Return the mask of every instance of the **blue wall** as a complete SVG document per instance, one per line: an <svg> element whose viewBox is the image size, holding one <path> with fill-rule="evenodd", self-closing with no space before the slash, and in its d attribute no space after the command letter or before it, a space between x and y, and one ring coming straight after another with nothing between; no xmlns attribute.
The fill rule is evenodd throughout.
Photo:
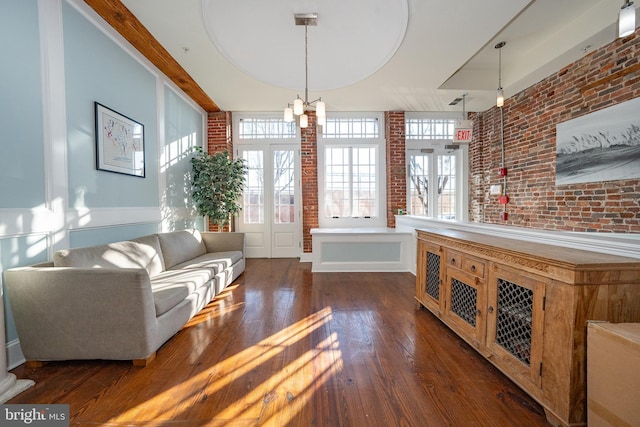
<svg viewBox="0 0 640 427"><path fill-rule="evenodd" d="M156 79L154 75L102 33L70 6L65 4L63 8L64 36L64 56L68 144L69 207L159 206L158 188L157 161L158 156ZM144 125L145 155L145 167L148 172L143 179L95 169L94 100Z"/></svg>
<svg viewBox="0 0 640 427"><path fill-rule="evenodd" d="M201 229L204 225L203 218L195 216L195 210L190 197L191 189L191 165L190 160L193 154L193 148L203 140L203 134L204 125L203 116L194 111L187 103L174 92L166 87L165 92L165 142L161 159L161 168L166 169L167 173L166 179L167 185L163 197L163 202L167 209L183 209L192 213L192 217L171 218L169 229L181 229L194 227Z"/></svg>
<svg viewBox="0 0 640 427"><path fill-rule="evenodd" d="M40 65L40 56L37 0L11 1L4 1L0 2L0 50L3 56L3 64L0 68L0 144L0 208L29 207L44 203L44 168Z"/></svg>
<svg viewBox="0 0 640 427"><path fill-rule="evenodd" d="M36 0L1 0L0 5L0 48L5 59L0 70L0 212L0 270L49 260L56 249L107 243L162 231L192 227L202 228L204 224L192 208L189 184L190 160L194 146L203 146L206 115L200 108L177 89L169 80L124 41L81 0L63 0L61 4L40 2ZM94 102L98 102L144 125L146 177L142 178L96 170L95 159ZM9 306L5 300L6 339L9 347L16 344L17 335ZM65 117L64 138L48 130L58 117ZM64 86L64 99L48 100L47 95L53 85ZM64 68L57 82L49 71ZM39 8L46 8L46 23L40 22ZM21 362L9 359L9 366Z"/></svg>

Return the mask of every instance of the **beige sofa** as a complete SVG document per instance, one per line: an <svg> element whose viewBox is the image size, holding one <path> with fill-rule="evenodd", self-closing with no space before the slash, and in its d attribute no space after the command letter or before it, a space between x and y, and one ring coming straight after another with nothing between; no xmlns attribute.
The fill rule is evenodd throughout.
<svg viewBox="0 0 640 427"><path fill-rule="evenodd" d="M185 230L145 236L132 240L103 245L57 251L52 262L4 271L6 290L24 356L31 366L38 366L42 361L90 359L133 360L135 365L145 365L153 359L159 347L181 329L183 325L244 271L245 240L243 233L211 233L194 230Z"/></svg>

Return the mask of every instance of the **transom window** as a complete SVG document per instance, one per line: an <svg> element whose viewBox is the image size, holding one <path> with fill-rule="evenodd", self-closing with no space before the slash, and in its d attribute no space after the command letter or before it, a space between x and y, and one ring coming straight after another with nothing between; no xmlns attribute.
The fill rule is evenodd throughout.
<svg viewBox="0 0 640 427"><path fill-rule="evenodd" d="M379 120L376 118L361 117L363 118L326 118L326 124L323 129L323 138L328 138L332 139L341 138L379 138Z"/></svg>
<svg viewBox="0 0 640 427"><path fill-rule="evenodd" d="M285 139L296 138L296 127L295 122L286 122L281 118L243 118L239 120L239 139Z"/></svg>
<svg viewBox="0 0 640 427"><path fill-rule="evenodd" d="M406 121L406 139L440 140L453 140L454 128L455 119L427 118L408 118Z"/></svg>

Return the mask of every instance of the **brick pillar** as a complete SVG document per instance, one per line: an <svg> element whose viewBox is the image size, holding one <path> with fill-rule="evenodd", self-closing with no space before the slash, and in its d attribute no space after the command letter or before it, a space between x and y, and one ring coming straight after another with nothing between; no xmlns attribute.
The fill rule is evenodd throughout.
<svg viewBox="0 0 640 427"><path fill-rule="evenodd" d="M406 194L407 190L406 175L406 159L405 140L406 136L405 119L405 113L401 111L397 112L385 112L386 155L386 195L387 227L395 228L395 216L400 208L406 212L407 206Z"/></svg>
<svg viewBox="0 0 640 427"><path fill-rule="evenodd" d="M232 112L222 112L209 113L207 123L207 152L212 155L218 152L227 151L232 158L233 156L232 127ZM236 229L233 217L230 224L221 228L216 224L209 222L207 229L211 231L230 231Z"/></svg>
<svg viewBox="0 0 640 427"><path fill-rule="evenodd" d="M303 247L303 253L312 253L312 237L309 230L318 227L318 216L319 212L318 189L317 135L316 124L316 117L314 112L307 112L309 119L309 124L307 128L301 129L301 167L302 175L301 179L302 195Z"/></svg>
<svg viewBox="0 0 640 427"><path fill-rule="evenodd" d="M207 127L207 148L209 153L212 154L223 151L228 151L233 157L232 130L232 112L217 112L215 113L209 113Z"/></svg>
<svg viewBox="0 0 640 427"><path fill-rule="evenodd" d="M486 197L490 183L486 175L486 164L485 151L483 143L489 143L491 136L484 133L483 120L483 115L471 111L468 115L468 119L473 121L473 138L469 146L469 215L468 217L470 222L483 222L485 213Z"/></svg>

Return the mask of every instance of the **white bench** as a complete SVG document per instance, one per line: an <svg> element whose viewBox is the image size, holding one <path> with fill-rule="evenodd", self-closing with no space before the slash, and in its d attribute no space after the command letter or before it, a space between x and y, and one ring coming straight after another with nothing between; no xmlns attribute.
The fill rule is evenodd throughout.
<svg viewBox="0 0 640 427"><path fill-rule="evenodd" d="M399 231L393 228L348 228L344 229L328 228L319 228L311 229L313 253L312 258L312 272L332 272L349 271L354 272L373 271L377 272L394 271L410 271L412 265L411 260L412 246L414 237L412 231Z"/></svg>

